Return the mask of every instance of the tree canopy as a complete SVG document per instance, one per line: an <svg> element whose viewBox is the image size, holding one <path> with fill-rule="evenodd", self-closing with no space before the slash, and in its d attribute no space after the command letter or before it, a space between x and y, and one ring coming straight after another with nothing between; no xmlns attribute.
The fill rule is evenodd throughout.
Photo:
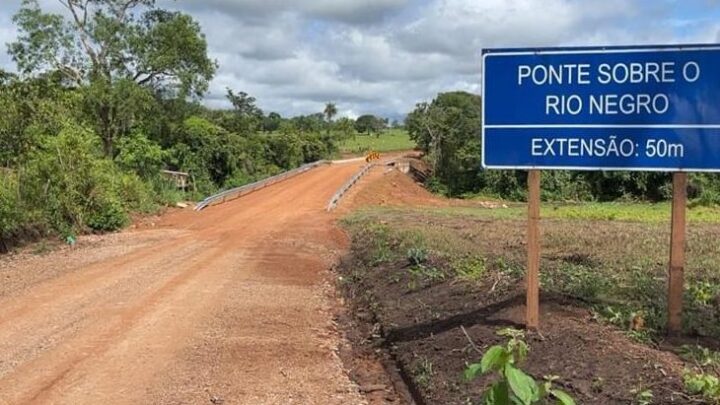
<svg viewBox="0 0 720 405"><path fill-rule="evenodd" d="M207 55L207 44L198 24L187 14L157 8L154 0L57 0L67 11L67 16L43 11L37 0L23 0L20 9L13 19L19 33L17 40L8 45L8 50L22 75L35 75L46 72L59 72L65 84L86 90L86 108L94 112L94 123L102 139L106 155L114 155L114 141L131 131L128 125L155 96L200 96L205 92L216 70L216 64Z"/></svg>

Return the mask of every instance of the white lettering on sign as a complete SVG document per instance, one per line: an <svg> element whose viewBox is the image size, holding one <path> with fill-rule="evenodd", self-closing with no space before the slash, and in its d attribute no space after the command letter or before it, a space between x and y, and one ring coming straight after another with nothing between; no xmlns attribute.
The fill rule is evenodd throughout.
<svg viewBox="0 0 720 405"><path fill-rule="evenodd" d="M668 84L680 81L692 83L701 78L701 67L696 61L689 61L683 64L677 64L673 61L658 61L654 62L602 63L595 66L588 63L544 64L520 64L517 68L517 86L553 86L553 94L545 94L545 115L561 116L566 115L579 115L585 113L593 115L662 115L671 111L671 97L664 93L631 93L619 94L612 92L605 94L559 94L557 86L564 85L582 85L599 84L609 86L651 84Z"/></svg>
<svg viewBox="0 0 720 405"><path fill-rule="evenodd" d="M608 137L587 137L583 136L573 137L543 138L531 138L531 155L535 157L599 157L622 158L632 158L641 156L671 158L683 157L686 149L682 143L673 143L663 139L648 139L645 144L636 143L631 139L612 135Z"/></svg>
<svg viewBox="0 0 720 405"><path fill-rule="evenodd" d="M522 85L526 79L530 80L534 85L573 84L590 84L590 64L563 64L561 65L537 65L533 66L525 65L518 66L518 85Z"/></svg>

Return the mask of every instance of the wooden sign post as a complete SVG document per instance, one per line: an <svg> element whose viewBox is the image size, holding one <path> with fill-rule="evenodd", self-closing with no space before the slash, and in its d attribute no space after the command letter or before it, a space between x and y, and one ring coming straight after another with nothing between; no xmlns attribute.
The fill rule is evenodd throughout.
<svg viewBox="0 0 720 405"><path fill-rule="evenodd" d="M540 256L540 229L539 225L540 217L540 170L530 170L528 174L528 220L527 243L528 264L526 278L527 287L526 294L526 328L534 330L539 328L539 278Z"/></svg>
<svg viewBox="0 0 720 405"><path fill-rule="evenodd" d="M684 283L684 271L686 227L687 173L681 172L673 173L673 192L671 230L670 257L670 261L668 279L668 321L667 328L669 334L674 335L679 334L682 330L682 314Z"/></svg>
<svg viewBox="0 0 720 405"><path fill-rule="evenodd" d="M685 255L687 172L720 172L720 121L716 99L720 84L715 73L720 65L720 44L660 46L486 49L482 50L481 119L481 164L484 169L528 170L528 204L526 325L530 330L539 327L540 207L540 170L603 170L672 172L674 188L670 261L668 273L668 332L672 334L682 331L683 278ZM618 102L619 93L632 104L633 109ZM640 100L648 98L653 101L640 109ZM628 80L629 75L639 76L644 80ZM697 115L700 110L713 112Z"/></svg>

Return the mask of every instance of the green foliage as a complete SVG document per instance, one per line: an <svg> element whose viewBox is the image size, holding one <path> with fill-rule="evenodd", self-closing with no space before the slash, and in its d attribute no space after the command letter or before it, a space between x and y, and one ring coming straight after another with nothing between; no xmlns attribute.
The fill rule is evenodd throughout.
<svg viewBox="0 0 720 405"><path fill-rule="evenodd" d="M711 403L716 404L720 404L720 380L717 375L701 372L698 373L686 370L683 376L683 380L686 390L693 395L699 395Z"/></svg>
<svg viewBox="0 0 720 405"><path fill-rule="evenodd" d="M487 405L511 405L520 404L524 405L548 403L567 405L575 404L574 400L564 391L554 388L553 383L558 377L546 377L543 383L539 384L529 375L520 368L526 359L530 348L524 340L524 332L513 329L503 329L497 334L508 339L504 345L498 345L490 347L483 356L480 363L470 364L466 369L464 375L467 380L471 380L479 375L492 374L496 375L496 380L484 393L483 403Z"/></svg>
<svg viewBox="0 0 720 405"><path fill-rule="evenodd" d="M407 252L407 257L410 264L416 266L421 265L427 262L429 257L428 251L423 247L411 247Z"/></svg>
<svg viewBox="0 0 720 405"><path fill-rule="evenodd" d="M105 231L118 229L127 222L127 215L118 194L118 189L115 179L121 178L122 174L111 161L102 158L98 138L92 131L69 123L57 136L46 137L38 149L31 156L28 162L26 175L29 180L25 191L28 198L34 206L43 206L46 221L58 231L64 234L71 234L86 228Z"/></svg>
<svg viewBox="0 0 720 405"><path fill-rule="evenodd" d="M406 118L405 125L411 137L427 155L433 169L431 190L454 196L477 193L521 201L526 198L526 171L482 170L480 165L481 147L479 137L481 125L481 101L479 96L463 92L439 93L431 102L418 103L413 111ZM571 201L596 200L601 201L634 200L658 201L668 199L671 191L670 177L667 173L649 172L625 172L619 171L599 172L547 171L542 177L542 199L554 201ZM688 193L697 205L720 205L720 177L716 174L692 174Z"/></svg>
<svg viewBox="0 0 720 405"><path fill-rule="evenodd" d="M588 301L593 302L607 294L611 281L606 278L606 276L587 266L568 263L566 263L551 272L547 271L542 273L541 278L543 286L550 290L557 291L569 296L579 298Z"/></svg>
<svg viewBox="0 0 720 405"><path fill-rule="evenodd" d="M24 214L21 205L17 180L16 176L8 172L0 170L0 244L2 240L11 236L20 229L24 221Z"/></svg>
<svg viewBox="0 0 720 405"><path fill-rule="evenodd" d="M706 347L698 345L682 345L680 352L680 356L685 360L694 363L698 368L713 370L720 372L720 352L714 351Z"/></svg>
<svg viewBox="0 0 720 405"><path fill-rule="evenodd" d="M60 131L67 120L82 121L78 113L82 110L80 94L76 91L63 88L59 74L49 74L24 80L12 75L8 75L0 79L0 108L3 112L0 116L0 166L10 167L20 164L37 145L41 137L50 134L56 134Z"/></svg>
<svg viewBox="0 0 720 405"><path fill-rule="evenodd" d="M485 274L487 269L486 266L486 262L485 258L478 256L464 256L454 259L451 266L459 278L469 280L476 281L482 278Z"/></svg>
<svg viewBox="0 0 720 405"><path fill-rule="evenodd" d="M480 155L481 101L479 96L464 92L440 93L430 104L424 103L418 104L415 110L408 115L405 124L411 138L424 150L428 153L434 176L447 187L449 195L458 195L476 189L480 164Z"/></svg>
<svg viewBox="0 0 720 405"><path fill-rule="evenodd" d="M108 232L117 230L126 225L129 220L128 216L123 207L119 199L111 197L107 195L100 195L94 200L87 217L87 226L96 231Z"/></svg>
<svg viewBox="0 0 720 405"><path fill-rule="evenodd" d="M207 44L198 24L187 14L157 8L153 0L72 1L66 2L70 17L43 11L36 0L23 0L21 7L13 19L19 31L18 39L7 47L22 73L33 74L54 71L62 75L63 79L82 89L85 107L102 140L106 156L113 157L115 141L130 132L137 117L147 110L154 91L183 97L203 94L216 70L216 64L207 57Z"/></svg>
<svg viewBox="0 0 720 405"><path fill-rule="evenodd" d="M355 130L360 133L365 133L369 135L373 133L378 134L382 131L387 127L387 120L370 114L365 114L367 115L362 115L355 120Z"/></svg>
<svg viewBox="0 0 720 405"><path fill-rule="evenodd" d="M147 179L158 175L163 166L166 159L166 152L156 143L150 140L141 133L137 132L129 136L120 140L118 147L119 151L115 159L121 168L126 170L133 171L142 177Z"/></svg>
<svg viewBox="0 0 720 405"><path fill-rule="evenodd" d="M419 264L417 265L413 265L408 268L408 272L410 277L407 286L410 291L413 291L418 289L446 279L446 274L436 267L426 264Z"/></svg>
<svg viewBox="0 0 720 405"><path fill-rule="evenodd" d="M635 398L634 405L652 405L654 396L652 390L648 389L640 390L634 390L631 393L635 394Z"/></svg>
<svg viewBox="0 0 720 405"><path fill-rule="evenodd" d="M685 360L692 364L691 369L684 370L683 379L686 391L692 395L696 395L700 396L708 402L715 404L720 404L720 353L698 345L684 345L681 349L679 354Z"/></svg>

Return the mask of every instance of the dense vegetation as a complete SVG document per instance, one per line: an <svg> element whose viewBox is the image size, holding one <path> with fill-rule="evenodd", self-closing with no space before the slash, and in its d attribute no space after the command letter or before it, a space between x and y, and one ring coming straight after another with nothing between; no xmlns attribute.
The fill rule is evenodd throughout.
<svg viewBox="0 0 720 405"><path fill-rule="evenodd" d="M147 212L180 199L195 199L221 189L242 185L306 163L335 155L341 140L357 136L355 120L347 118L334 119L338 108L331 102L318 114L285 118L274 112L264 113L248 93L226 90L232 109L211 111L199 103L218 67L208 56L206 40L197 23L187 14L159 9L153 0L108 0L102 1L58 0L68 11L63 15L45 12L35 0L23 0L20 11L14 16L19 38L7 47L17 66L17 73L0 72L0 220L0 251L7 249L9 242L28 236L54 234L70 239L79 232L115 230L128 223L131 212ZM162 168L190 174L190 187L183 191L161 175ZM387 121L371 116L372 129L360 128L371 132L383 129Z"/></svg>
<svg viewBox="0 0 720 405"><path fill-rule="evenodd" d="M454 196L479 193L520 200L525 198L527 171L483 171L481 167L481 146L480 142L481 120L481 100L479 96L464 92L440 93L431 103L421 103L407 116L406 125L411 137L427 154L434 172L429 184L435 191ZM672 176L666 173L644 172L589 172L545 171L543 175L543 198L550 200L594 200L605 201L622 199L659 201L670 197ZM716 175L696 174L691 176L690 196L702 203L720 203L720 178Z"/></svg>

